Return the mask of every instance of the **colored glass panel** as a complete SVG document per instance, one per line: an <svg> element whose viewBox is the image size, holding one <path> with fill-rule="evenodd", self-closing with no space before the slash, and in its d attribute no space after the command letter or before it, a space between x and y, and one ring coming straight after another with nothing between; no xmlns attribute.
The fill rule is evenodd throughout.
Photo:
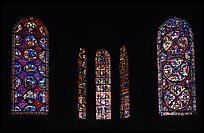
<svg viewBox="0 0 204 133"><path fill-rule="evenodd" d="M48 36L48 32L46 28L41 21L36 18L32 17L26 17L18 22L14 27L12 33L13 37L12 50L12 80L11 103L11 114L19 114L42 115L46 115L49 110L49 81L48 77L49 71L49 63L48 65L49 57Z"/></svg>
<svg viewBox="0 0 204 133"><path fill-rule="evenodd" d="M120 118L129 118L130 116L130 111L129 94L129 77L128 62L128 58L127 51L125 47L125 45L123 45L120 49L120 62L119 66L120 74Z"/></svg>
<svg viewBox="0 0 204 133"><path fill-rule="evenodd" d="M170 115L191 115L196 113L196 99L195 76L195 67L194 46L193 35L191 27L185 20L175 17L168 20L159 27L157 38L157 53L158 75L158 87L159 109L159 113L161 116Z"/></svg>
<svg viewBox="0 0 204 133"><path fill-rule="evenodd" d="M101 49L97 51L95 59L95 66L96 70L95 72L96 76L95 78L96 88L96 119L99 120L106 120L111 119L111 69L110 58L110 54L105 49Z"/></svg>
<svg viewBox="0 0 204 133"><path fill-rule="evenodd" d="M84 48L80 48L78 62L78 118L81 119L86 119L86 97L87 85L86 81L87 83L87 75L86 77L87 73L86 71L87 69L87 61L86 52Z"/></svg>

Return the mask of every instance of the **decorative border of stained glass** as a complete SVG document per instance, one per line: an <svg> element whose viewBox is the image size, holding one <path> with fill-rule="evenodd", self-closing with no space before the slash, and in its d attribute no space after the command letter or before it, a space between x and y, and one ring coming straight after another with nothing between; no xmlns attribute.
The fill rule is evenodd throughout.
<svg viewBox="0 0 204 133"><path fill-rule="evenodd" d="M81 119L86 119L86 97L87 85L86 81L87 83L87 61L86 52L84 48L80 48L78 62L78 118Z"/></svg>
<svg viewBox="0 0 204 133"><path fill-rule="evenodd" d="M158 84L158 91L159 113L161 116L172 115L189 115L196 114L196 99L195 76L195 65L194 46L193 35L191 27L186 21L178 17L174 17L169 19L159 27L157 38L157 50Z"/></svg>
<svg viewBox="0 0 204 133"><path fill-rule="evenodd" d="M12 84L11 91L11 114L18 114L39 115L47 115L49 110L49 78L48 80L49 74L49 58L48 31L44 24L38 19L34 17L25 17L18 22L13 28L12 35L12 70L11 68L12 73L11 80Z"/></svg>
<svg viewBox="0 0 204 133"><path fill-rule="evenodd" d="M111 119L111 69L110 54L105 49L101 49L96 52L95 63L96 66L94 67L96 68L95 72L96 76L95 80L96 86L96 119L99 120L106 120Z"/></svg>
<svg viewBox="0 0 204 133"><path fill-rule="evenodd" d="M130 116L130 111L129 94L129 77L128 62L128 58L127 51L125 47L125 45L123 45L120 49L120 62L119 66L120 74L120 118L129 118Z"/></svg>

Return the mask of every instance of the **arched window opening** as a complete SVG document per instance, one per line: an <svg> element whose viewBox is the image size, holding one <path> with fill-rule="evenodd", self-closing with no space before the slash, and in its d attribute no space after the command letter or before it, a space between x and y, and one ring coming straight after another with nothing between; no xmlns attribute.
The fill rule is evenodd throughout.
<svg viewBox="0 0 204 133"><path fill-rule="evenodd" d="M193 35L192 30L190 26L185 20L175 17L168 20L159 27L157 38L157 54L158 76L158 91L159 109L159 113L161 116L170 115L191 115L196 113L196 99L195 76L195 67L194 46Z"/></svg>
<svg viewBox="0 0 204 133"><path fill-rule="evenodd" d="M49 70L49 58L48 31L44 24L38 19L33 17L26 17L18 22L14 27L12 33L13 38L12 39L12 75L11 106L11 114L20 114L41 115L46 115L49 110Z"/></svg>
<svg viewBox="0 0 204 133"><path fill-rule="evenodd" d="M106 120L111 119L111 69L110 54L105 49L101 49L96 52L95 63L95 69L96 78L95 76L96 90L96 119L99 120Z"/></svg>

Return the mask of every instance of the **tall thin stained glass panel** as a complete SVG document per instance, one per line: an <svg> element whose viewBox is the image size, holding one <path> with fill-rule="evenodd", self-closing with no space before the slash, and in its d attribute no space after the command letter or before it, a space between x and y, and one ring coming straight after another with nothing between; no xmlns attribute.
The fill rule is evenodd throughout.
<svg viewBox="0 0 204 133"><path fill-rule="evenodd" d="M157 53L158 75L158 87L159 109L159 113L161 116L170 115L191 115L196 113L196 99L195 76L195 67L194 46L193 35L191 27L185 20L175 17L171 18L161 25L159 28L157 39Z"/></svg>
<svg viewBox="0 0 204 133"><path fill-rule="evenodd" d="M86 52L84 48L80 48L78 62L78 118L81 119L86 119L86 97L87 85L86 81L87 83L87 75L86 77L87 71L87 61Z"/></svg>
<svg viewBox="0 0 204 133"><path fill-rule="evenodd" d="M129 77L128 62L128 58L127 51L125 47L125 45L123 45L120 49L120 62L119 66L120 76L120 118L129 118L130 116L130 111L129 94Z"/></svg>
<svg viewBox="0 0 204 133"><path fill-rule="evenodd" d="M95 59L95 72L96 76L95 80L96 86L96 119L100 120L104 120L111 119L111 68L110 59L110 55L107 50L101 49L97 51Z"/></svg>
<svg viewBox="0 0 204 133"><path fill-rule="evenodd" d="M49 110L49 103L48 105L49 99L48 100L49 92L49 82L48 76L49 68L49 58L48 35L48 31L43 23L36 18L32 17L26 17L18 22L14 27L12 33L13 38L12 41L12 79L11 102L11 114L18 114L41 115L46 115Z"/></svg>

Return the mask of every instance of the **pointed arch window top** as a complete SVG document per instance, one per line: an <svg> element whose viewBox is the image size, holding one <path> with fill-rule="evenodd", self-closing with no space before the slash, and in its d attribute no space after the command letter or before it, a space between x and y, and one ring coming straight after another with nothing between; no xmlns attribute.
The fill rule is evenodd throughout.
<svg viewBox="0 0 204 133"><path fill-rule="evenodd" d="M195 77L195 64L193 35L191 27L186 21L177 17L175 17L168 20L159 27L157 39L157 53L158 75L158 86L159 108L159 113L161 116L168 115L190 115L196 113L196 100Z"/></svg>
<svg viewBox="0 0 204 133"><path fill-rule="evenodd" d="M101 57L97 59L99 59L99 61L102 61L102 59L106 59L110 58L110 55L107 50L103 49L101 49L96 52L96 57ZM103 60L105 61L110 61L108 60ZM107 63L108 63L109 62L107 62Z"/></svg>
<svg viewBox="0 0 204 133"><path fill-rule="evenodd" d="M49 110L49 104L48 106L49 98L48 100L49 94L49 81L48 77L49 69L48 71L49 63L49 57L48 32L46 28L41 21L36 18L32 17L26 17L18 22L14 27L13 30L12 54L12 79L11 110L12 114L38 114L36 115L43 114L47 114Z"/></svg>

